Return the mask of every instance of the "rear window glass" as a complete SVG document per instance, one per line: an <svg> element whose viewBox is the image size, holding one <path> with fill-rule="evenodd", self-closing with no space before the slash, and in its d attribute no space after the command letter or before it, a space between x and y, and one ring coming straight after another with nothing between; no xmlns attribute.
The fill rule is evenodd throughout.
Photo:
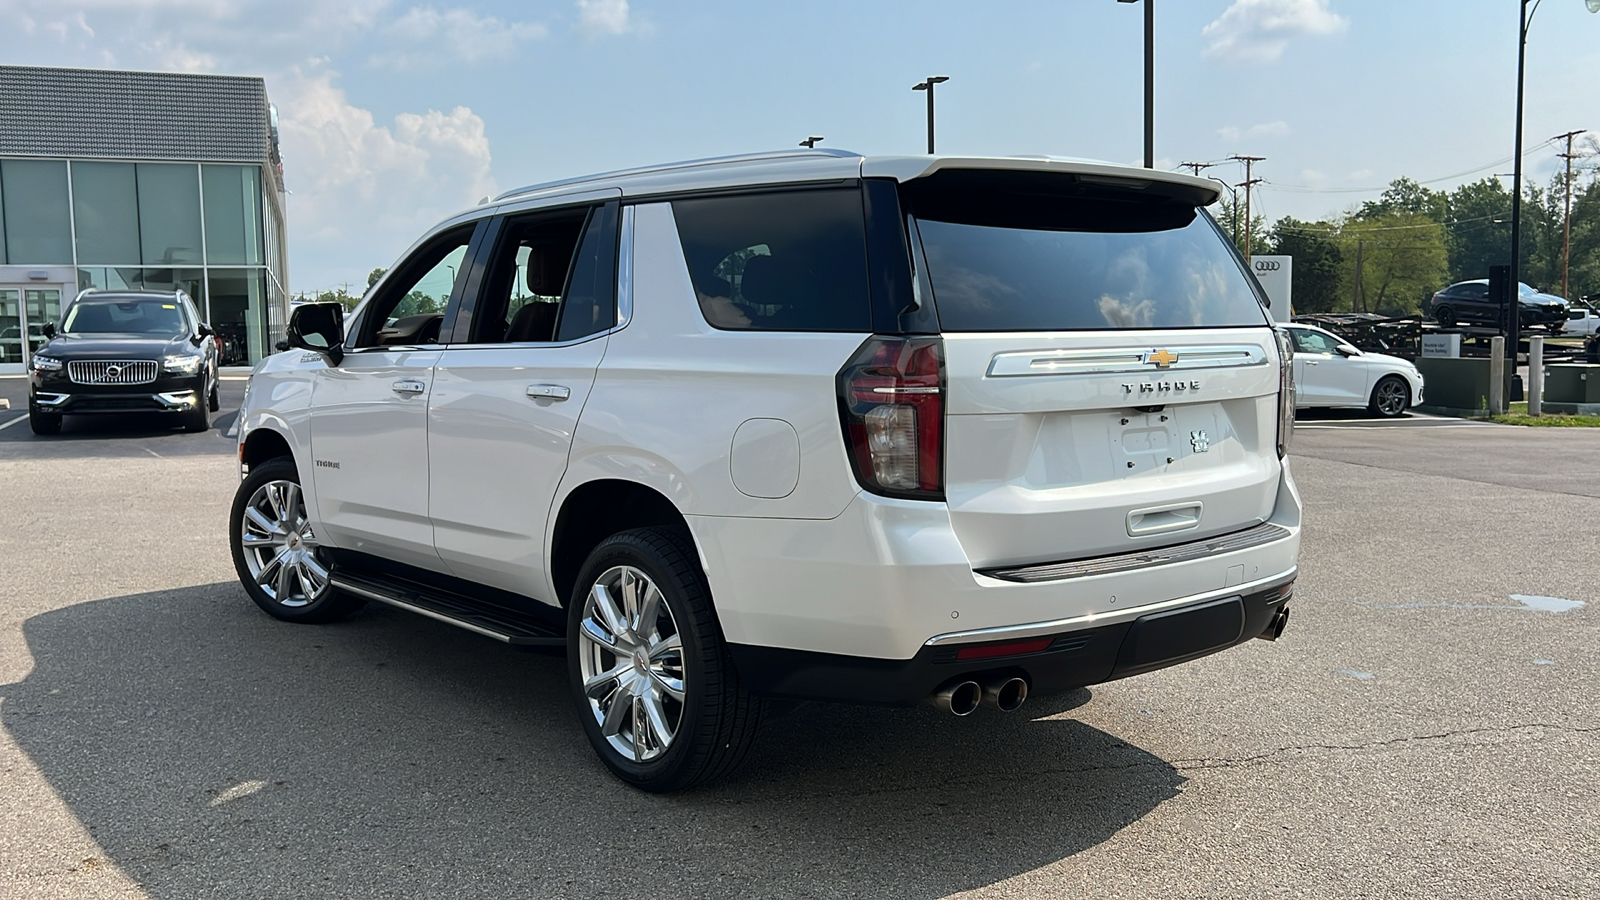
<svg viewBox="0 0 1600 900"><path fill-rule="evenodd" d="M920 235L941 329L954 332L1148 329L1267 325L1268 319L1244 268L1211 221L1183 200L1094 187L1048 192L1009 190L1000 184L985 190L907 191ZM1075 182L1056 176L1065 188Z"/></svg>
<svg viewBox="0 0 1600 900"><path fill-rule="evenodd" d="M674 201L672 207L698 301L707 322L718 329L792 331L871 331L864 220L858 189L790 191Z"/></svg>

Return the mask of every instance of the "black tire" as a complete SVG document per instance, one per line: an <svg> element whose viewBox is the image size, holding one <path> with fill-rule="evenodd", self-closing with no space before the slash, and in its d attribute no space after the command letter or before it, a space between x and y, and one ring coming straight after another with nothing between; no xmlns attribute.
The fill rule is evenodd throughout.
<svg viewBox="0 0 1600 900"><path fill-rule="evenodd" d="M30 407L29 414L29 422L31 431L37 435L58 435L62 427L62 416L58 414L44 413Z"/></svg>
<svg viewBox="0 0 1600 900"><path fill-rule="evenodd" d="M1456 320L1454 312L1449 306L1440 306L1435 308L1434 313L1435 320L1440 327L1445 328L1451 328L1456 326Z"/></svg>
<svg viewBox="0 0 1600 900"><path fill-rule="evenodd" d="M207 405L210 412L217 412L220 410L219 387L220 378L214 370L210 389L207 398Z"/></svg>
<svg viewBox="0 0 1600 900"><path fill-rule="evenodd" d="M690 538L679 529L643 528L615 534L596 547L581 568L568 609L568 679L584 730L602 761L620 780L648 792L676 792L720 778L740 763L752 745L766 704L743 687L721 634L706 581ZM658 621L672 625L682 647L678 659L683 699L676 704L677 729L656 757L640 761L619 751L604 734L601 719L609 703L624 702L622 675L609 681L609 693L591 700L584 688L584 653L608 654L597 643L579 633L590 613L590 595L597 581L628 568L641 573L657 586L668 614ZM618 716L618 725L629 725L629 737L616 733L618 741L634 741L636 718ZM658 708L672 704L658 698ZM629 703L635 713L643 707Z"/></svg>
<svg viewBox="0 0 1600 900"><path fill-rule="evenodd" d="M205 395L206 380L203 373L200 380L200 388L197 392L195 406L182 416L185 432L196 433L208 431L210 427L210 418Z"/></svg>
<svg viewBox="0 0 1600 900"><path fill-rule="evenodd" d="M284 456L253 466L241 483L231 507L229 532L231 554L242 585L253 601L268 614L281 620L300 623L322 623L344 618L363 606L366 600L328 586L306 603L291 594L288 601L282 602L259 583L251 567L244 544L246 510L262 488L274 482L291 482L296 489L299 518L303 521L303 502L298 500L299 477L292 458ZM303 580L297 582L303 592L305 588ZM331 571L332 563L326 563L325 569Z"/></svg>
<svg viewBox="0 0 1600 900"><path fill-rule="evenodd" d="M1390 375L1382 378L1376 383L1369 401L1369 412L1373 415L1386 418L1396 418L1404 414L1411 404L1411 394L1409 386L1404 379L1396 375Z"/></svg>

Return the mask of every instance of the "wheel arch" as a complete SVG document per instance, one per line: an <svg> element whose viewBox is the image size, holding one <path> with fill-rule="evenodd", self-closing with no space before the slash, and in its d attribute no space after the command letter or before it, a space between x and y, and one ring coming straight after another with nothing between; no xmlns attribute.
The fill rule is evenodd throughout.
<svg viewBox="0 0 1600 900"><path fill-rule="evenodd" d="M550 573L557 600L563 608L567 606L580 569L592 550L609 536L628 529L654 526L681 528L693 541L693 536L682 513L664 494L641 483L619 479L599 479L578 485L563 497L551 532Z"/></svg>
<svg viewBox="0 0 1600 900"><path fill-rule="evenodd" d="M240 448L240 462L247 467L253 467L276 457L285 456L294 459L292 444L283 434L270 427L258 427L249 432Z"/></svg>

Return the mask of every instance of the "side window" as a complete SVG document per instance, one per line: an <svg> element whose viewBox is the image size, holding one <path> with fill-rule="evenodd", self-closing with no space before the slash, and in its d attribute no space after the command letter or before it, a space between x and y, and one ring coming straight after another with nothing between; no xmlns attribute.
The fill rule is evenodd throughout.
<svg viewBox="0 0 1600 900"><path fill-rule="evenodd" d="M600 207L563 210L510 219L504 226L473 316L471 343L519 343L575 340L611 327L615 322L615 270L617 203Z"/></svg>
<svg viewBox="0 0 1600 900"><path fill-rule="evenodd" d="M735 330L862 332L871 330L864 223L861 196L857 189L820 189L672 201L682 246L703 315L714 328Z"/></svg>
<svg viewBox="0 0 1600 900"><path fill-rule="evenodd" d="M1335 354L1336 342L1321 333L1304 329L1293 329L1296 352L1329 355Z"/></svg>
<svg viewBox="0 0 1600 900"><path fill-rule="evenodd" d="M394 277L385 284L382 293L374 299L352 343L354 347L422 345L437 342L444 314L457 281L464 276L462 263L475 226L469 225L442 235L398 266Z"/></svg>
<svg viewBox="0 0 1600 900"><path fill-rule="evenodd" d="M1464 287L1463 296L1468 299L1483 300L1488 299L1488 286L1484 284L1471 284Z"/></svg>

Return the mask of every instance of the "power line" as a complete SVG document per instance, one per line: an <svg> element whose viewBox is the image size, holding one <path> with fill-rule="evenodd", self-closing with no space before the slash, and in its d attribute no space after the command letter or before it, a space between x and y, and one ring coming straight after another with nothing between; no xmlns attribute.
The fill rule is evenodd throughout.
<svg viewBox="0 0 1600 900"><path fill-rule="evenodd" d="M1275 189L1289 192L1306 193L1371 193L1386 190L1388 186L1353 188L1318 188L1301 185L1294 185L1268 182ZM1494 161L1488 164L1461 172L1436 178L1415 181L1420 185L1432 184L1452 180L1495 168L1515 159L1515 155ZM1553 144L1553 139L1528 149L1523 153L1524 157L1540 152Z"/></svg>

